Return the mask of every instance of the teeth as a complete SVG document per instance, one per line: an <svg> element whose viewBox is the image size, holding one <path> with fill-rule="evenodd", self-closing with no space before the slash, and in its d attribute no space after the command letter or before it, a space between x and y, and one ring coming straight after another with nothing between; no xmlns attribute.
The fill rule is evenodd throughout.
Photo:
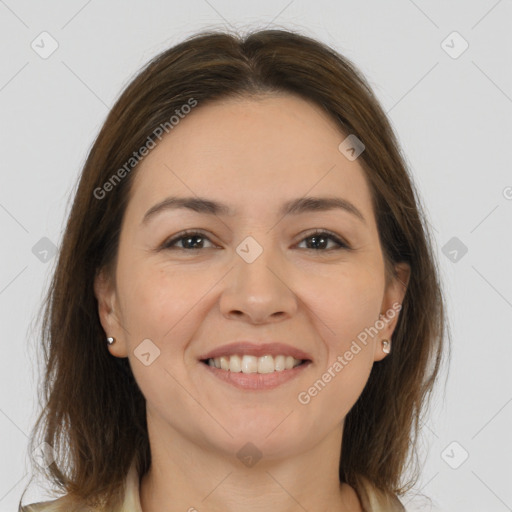
<svg viewBox="0 0 512 512"><path fill-rule="evenodd" d="M270 373L274 371L275 371L275 365L274 358L270 355L269 355L258 358L257 366L257 370L259 374L266 373Z"/></svg>
<svg viewBox="0 0 512 512"><path fill-rule="evenodd" d="M279 355L274 358L275 370L277 371L281 371L285 369L286 367L286 356L280 355Z"/></svg>
<svg viewBox="0 0 512 512"><path fill-rule="evenodd" d="M221 369L225 370L229 370L230 364L229 358L222 356L224 357L220 357L220 363Z"/></svg>
<svg viewBox="0 0 512 512"><path fill-rule="evenodd" d="M235 355L229 358L229 371L234 372L241 372L241 359L239 356Z"/></svg>
<svg viewBox="0 0 512 512"><path fill-rule="evenodd" d="M301 364L302 360L296 359L292 356L276 355L278 356L267 355L259 357L248 355L238 356L240 355L234 355L230 356L223 356L218 358L208 359L207 364L210 366L227 371L249 373L258 373L262 374L291 369Z"/></svg>
<svg viewBox="0 0 512 512"><path fill-rule="evenodd" d="M258 360L256 357L248 355L243 355L242 360L241 369L243 373L256 373L258 370Z"/></svg>

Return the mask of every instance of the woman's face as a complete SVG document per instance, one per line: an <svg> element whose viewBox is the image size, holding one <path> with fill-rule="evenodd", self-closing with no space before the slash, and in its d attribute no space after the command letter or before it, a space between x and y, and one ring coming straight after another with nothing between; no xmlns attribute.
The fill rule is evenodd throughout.
<svg viewBox="0 0 512 512"><path fill-rule="evenodd" d="M146 399L148 419L153 429L167 436L172 433L202 447L234 456L249 441L268 458L300 453L341 432L342 421L363 390L374 363L385 357L380 340L391 339L408 278L406 266L399 268L401 278L386 285L383 258L368 186L358 159L350 160L337 148L345 138L330 118L316 106L290 95L223 101L197 107L151 150L138 167L121 229L115 282L97 278L95 286L104 331L118 341L108 348L115 357L128 357L139 387ZM304 201L308 198L338 200L343 207ZM203 360L217 355L218 370ZM297 363L296 359L306 361L293 369L281 369ZM196 234L178 237L186 229Z"/></svg>

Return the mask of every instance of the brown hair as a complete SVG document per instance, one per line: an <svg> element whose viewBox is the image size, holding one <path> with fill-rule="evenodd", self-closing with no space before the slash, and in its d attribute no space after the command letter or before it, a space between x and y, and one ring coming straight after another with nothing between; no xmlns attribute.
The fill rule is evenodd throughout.
<svg viewBox="0 0 512 512"><path fill-rule="evenodd" d="M418 469L406 484L402 480L410 455L415 453L416 440L440 365L447 335L441 286L429 231L418 198L391 126L367 82L350 61L316 40L285 30L264 30L242 36L212 31L197 34L154 57L124 90L109 114L94 143L83 168L58 257L55 273L46 297L42 329L45 370L43 392L44 407L34 427L29 450L44 441L54 448L58 459L43 472L69 499L66 510L80 502L112 508L122 499L123 483L133 456L141 476L149 469L151 460L146 421L145 400L133 377L127 358L121 359L109 355L92 284L100 268L114 272L120 229L135 171L128 170L100 199L97 192L148 140L155 140L155 131L192 98L200 105L227 97L280 93L292 93L317 104L338 123L340 133L355 134L366 146L358 161L362 165L371 190L378 230L388 271L398 262L408 262L412 272L392 341L393 353L373 366L367 385L345 420L339 479L353 485L361 475L383 491L402 494L416 484Z"/></svg>

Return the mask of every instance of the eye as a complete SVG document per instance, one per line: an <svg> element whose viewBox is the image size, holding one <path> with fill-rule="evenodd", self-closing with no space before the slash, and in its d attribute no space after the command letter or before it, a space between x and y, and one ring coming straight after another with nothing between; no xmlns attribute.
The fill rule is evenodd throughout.
<svg viewBox="0 0 512 512"><path fill-rule="evenodd" d="M350 246L333 233L323 230L315 230L306 237L302 239L301 243L304 241L310 240L312 241L306 249L317 251L321 250L322 252L331 250L342 249L350 250ZM333 241L337 245L328 249L325 247L328 245L328 241Z"/></svg>
<svg viewBox="0 0 512 512"><path fill-rule="evenodd" d="M161 249L180 249L190 251L200 249L209 248L204 246L204 242L207 241L215 247L207 236L198 231L191 230L182 232L164 242ZM317 229L301 240L301 243L308 240L313 241L305 248L309 250L324 252L332 250L341 249L349 250L350 246L333 233L323 230ZM328 241L334 242L335 246L327 249ZM181 242L181 246L176 245Z"/></svg>
<svg viewBox="0 0 512 512"><path fill-rule="evenodd" d="M210 241L208 237L197 231L185 231L171 238L164 242L162 246L163 249L172 249L174 248L186 250L193 250L205 248L202 246L205 240ZM177 246L176 243L184 241L181 247ZM201 247L197 247L197 245L201 245Z"/></svg>

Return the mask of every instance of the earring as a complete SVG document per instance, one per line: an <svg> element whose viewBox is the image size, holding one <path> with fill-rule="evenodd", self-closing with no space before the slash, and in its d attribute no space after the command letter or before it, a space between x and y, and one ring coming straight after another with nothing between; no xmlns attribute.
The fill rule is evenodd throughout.
<svg viewBox="0 0 512 512"><path fill-rule="evenodd" d="M107 341L108 345L112 345L115 341L115 338L111 337L107 337Z"/></svg>
<svg viewBox="0 0 512 512"><path fill-rule="evenodd" d="M383 345L382 349L384 353L389 354L390 352L390 345L389 340L382 340L382 345Z"/></svg>

